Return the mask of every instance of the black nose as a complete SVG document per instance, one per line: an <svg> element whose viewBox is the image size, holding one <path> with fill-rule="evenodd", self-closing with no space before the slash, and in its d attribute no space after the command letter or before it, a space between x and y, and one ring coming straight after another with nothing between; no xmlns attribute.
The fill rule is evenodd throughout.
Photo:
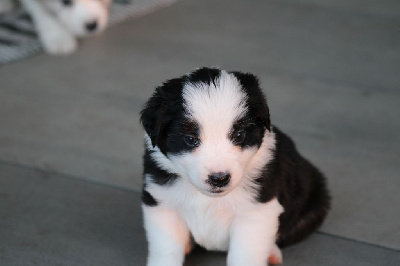
<svg viewBox="0 0 400 266"><path fill-rule="evenodd" d="M209 183L217 187L222 187L226 186L229 182L231 177L229 173L223 172L216 172L218 173L213 173L208 176Z"/></svg>
<svg viewBox="0 0 400 266"><path fill-rule="evenodd" d="M97 21L93 21L86 24L86 29L90 32L94 31L96 30L98 25Z"/></svg>

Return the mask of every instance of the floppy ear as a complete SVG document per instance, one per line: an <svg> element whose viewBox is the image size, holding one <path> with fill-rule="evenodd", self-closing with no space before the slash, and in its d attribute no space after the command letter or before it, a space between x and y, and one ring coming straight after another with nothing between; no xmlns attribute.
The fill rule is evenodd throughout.
<svg viewBox="0 0 400 266"><path fill-rule="evenodd" d="M259 81L257 77L252 74L248 73L236 72L231 72L239 81L243 89L247 93L248 97L248 108L255 114L258 119L260 119L267 130L270 130L270 126L271 126L269 109L268 107L266 98L260 87Z"/></svg>
<svg viewBox="0 0 400 266"><path fill-rule="evenodd" d="M153 147L155 147L158 143L159 137L163 128L165 123L163 118L167 108L167 104L163 96L162 87L158 87L155 92L145 105L144 109L140 112L140 121L151 140Z"/></svg>
<svg viewBox="0 0 400 266"><path fill-rule="evenodd" d="M156 88L156 90L152 96L145 105L143 109L140 114L140 121L151 140L153 147L158 145L163 134L165 126L171 121L171 106L177 103L177 100L182 97L177 93L181 88L181 80L174 79L168 81L161 86Z"/></svg>

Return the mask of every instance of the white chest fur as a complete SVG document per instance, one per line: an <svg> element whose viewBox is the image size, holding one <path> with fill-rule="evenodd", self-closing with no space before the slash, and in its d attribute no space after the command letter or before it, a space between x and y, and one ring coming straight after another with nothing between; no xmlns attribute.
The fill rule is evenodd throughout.
<svg viewBox="0 0 400 266"><path fill-rule="evenodd" d="M184 205L178 211L185 221L195 241L202 246L210 250L214 250L227 251L229 246L229 230L234 214L232 210L223 206L214 200L204 200L194 199Z"/></svg>
<svg viewBox="0 0 400 266"><path fill-rule="evenodd" d="M227 264L231 266L251 265L258 266L266 265L270 253L281 259L281 254L275 243L276 236L279 224L278 217L284 211L276 198L266 203L257 203L252 201L251 193L239 186L228 194L222 197L214 198L205 195L196 190L193 186L183 179L177 179L174 184L161 186L150 182L146 182L146 189L158 202L157 206L151 207L143 205L144 219L149 245L149 251L148 266L159 265L182 265L184 258L183 250L187 247L190 232L197 243L209 250L228 251Z"/></svg>
<svg viewBox="0 0 400 266"><path fill-rule="evenodd" d="M195 241L206 249L210 250L227 251L229 247L230 231L231 223L241 210L252 204L249 199L249 195L239 188L236 189L229 194L223 197L210 197L203 194L197 190L190 184L182 180L179 180L171 186L160 186L153 184L149 184L146 189L163 205L169 208L174 208L179 214L185 222Z"/></svg>

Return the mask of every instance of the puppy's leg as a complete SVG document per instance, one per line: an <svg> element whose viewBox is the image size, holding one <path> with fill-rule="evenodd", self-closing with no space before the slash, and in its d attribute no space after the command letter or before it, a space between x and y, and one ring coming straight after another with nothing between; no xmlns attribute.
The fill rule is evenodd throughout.
<svg viewBox="0 0 400 266"><path fill-rule="evenodd" d="M283 260L282 258L282 254L279 248L276 244L274 244L268 260L270 264L282 264Z"/></svg>
<svg viewBox="0 0 400 266"><path fill-rule="evenodd" d="M69 32L50 14L47 11L38 0L20 0L24 7L32 17L34 22L40 38L46 51L51 54L58 54L56 55L68 54L76 50L77 45L77 41L73 35Z"/></svg>
<svg viewBox="0 0 400 266"><path fill-rule="evenodd" d="M279 216L283 211L283 207L279 204L278 200L275 198L269 202L261 204L249 210L242 213L235 217L232 223L230 231L231 236L228 257L228 266L239 266L243 265L262 266L266 266L271 255L278 255L276 249L275 242L279 224Z"/></svg>
<svg viewBox="0 0 400 266"><path fill-rule="evenodd" d="M185 247L185 255L189 254L192 250L194 246L194 244L192 240L190 239L187 243Z"/></svg>
<svg viewBox="0 0 400 266"><path fill-rule="evenodd" d="M182 266L184 259L186 249L190 242L190 238L189 231L185 223L175 210L163 208L162 206L155 206L151 207L143 205L144 222L149 246L149 252L147 264L149 266Z"/></svg>

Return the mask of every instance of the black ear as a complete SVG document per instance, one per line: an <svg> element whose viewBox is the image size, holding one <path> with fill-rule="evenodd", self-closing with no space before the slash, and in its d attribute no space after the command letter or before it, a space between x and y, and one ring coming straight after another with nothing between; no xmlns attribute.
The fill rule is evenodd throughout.
<svg viewBox="0 0 400 266"><path fill-rule="evenodd" d="M172 118L171 111L172 107L177 105L177 101L182 98L181 94L178 92L182 90L182 83L181 79L174 79L168 81L161 86L156 88L156 90L149 100L148 100L140 114L140 121L151 140L153 147L154 147L160 143L160 140L163 135L165 126L170 122Z"/></svg>
<svg viewBox="0 0 400 266"><path fill-rule="evenodd" d="M159 87L145 105L144 109L140 112L140 121L151 140L153 147L157 145L160 134L164 125L163 118L166 108L167 108L165 99L164 99L161 86Z"/></svg>
<svg viewBox="0 0 400 266"><path fill-rule="evenodd" d="M260 119L267 130L270 130L270 126L271 126L269 109L268 107L266 98L261 89L260 84L258 79L255 75L247 73L237 72L231 72L239 81L243 89L248 96L247 104L250 111L259 119Z"/></svg>

